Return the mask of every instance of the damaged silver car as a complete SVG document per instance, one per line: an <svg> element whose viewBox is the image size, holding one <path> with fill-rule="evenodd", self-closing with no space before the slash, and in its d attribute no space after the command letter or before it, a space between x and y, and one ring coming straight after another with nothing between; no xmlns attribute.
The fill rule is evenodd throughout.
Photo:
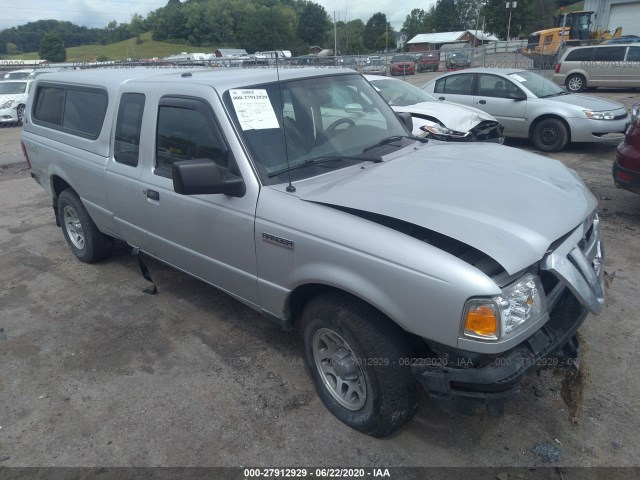
<svg viewBox="0 0 640 480"><path fill-rule="evenodd" d="M392 108L395 112L405 112L411 114L413 121L413 134L419 136L440 141L455 141L459 142L478 141L504 143L503 126L493 116L476 108L438 100L420 89L402 80L365 75L366 79L373 85Z"/></svg>

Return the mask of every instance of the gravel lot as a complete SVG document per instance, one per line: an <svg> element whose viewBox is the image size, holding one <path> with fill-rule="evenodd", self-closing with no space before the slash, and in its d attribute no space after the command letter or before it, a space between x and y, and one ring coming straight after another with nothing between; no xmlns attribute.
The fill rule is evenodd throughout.
<svg viewBox="0 0 640 480"><path fill-rule="evenodd" d="M128 250L122 244L108 261L95 265L82 264L74 259L55 223L49 199L24 168L19 143L20 127L0 128L0 256L0 323L7 340L0 340L0 466L499 466L540 467L550 465L532 450L546 441L563 452L556 466L639 466L640 362L640 196L614 188L610 173L616 144L572 144L562 153L549 155L577 170L598 199L607 251L606 267L609 277L606 310L598 317L589 317L581 330L585 347L582 382L571 391L574 409L563 402L562 376L549 372L527 378L516 400L507 406L505 416L494 420L481 413L473 417L442 413L424 395L416 418L394 436L380 441L357 433L333 418L317 397L303 363L298 335L284 332L230 297L184 274L156 262L149 262L160 293L152 297L141 292L146 284ZM640 95L631 91L598 91L594 95L621 101L629 107ZM420 74L408 80L420 85L434 74ZM510 141L511 147L532 150L526 141ZM555 471L552 478L570 478Z"/></svg>

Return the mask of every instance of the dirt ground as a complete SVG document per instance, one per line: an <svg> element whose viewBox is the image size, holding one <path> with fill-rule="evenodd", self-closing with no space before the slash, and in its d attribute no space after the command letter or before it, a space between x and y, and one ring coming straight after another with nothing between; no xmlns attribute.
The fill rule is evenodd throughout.
<svg viewBox="0 0 640 480"><path fill-rule="evenodd" d="M640 360L640 196L614 188L610 174L616 145L571 144L563 153L550 155L578 171L598 200L606 251L606 270L609 276L606 310L598 317L590 316L581 330L584 346L582 387L577 410L571 413L562 398L562 377L549 371L528 378L502 418L492 419L481 413L473 417L442 413L423 395L417 415L404 429L388 439L372 439L346 427L328 412L317 397L302 360L301 343L296 334L284 332L232 298L199 281L157 262L148 262L160 292L154 297L141 292L146 285L136 262L123 244L107 262L85 265L74 259L55 223L50 200L21 165L6 160L20 160L19 127L0 129L0 160L10 164L0 167L0 324L6 338L0 342L0 467L19 466L457 466L540 467L550 465L532 450L547 441L563 453L554 466L639 466ZM596 95L621 101L628 106L639 97L638 92L598 91ZM525 141L508 143L529 151L532 147ZM411 79L414 84L426 80L424 76Z"/></svg>

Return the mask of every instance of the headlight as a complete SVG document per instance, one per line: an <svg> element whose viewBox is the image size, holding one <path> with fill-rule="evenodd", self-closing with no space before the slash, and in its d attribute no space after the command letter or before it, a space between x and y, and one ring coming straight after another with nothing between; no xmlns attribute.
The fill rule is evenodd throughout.
<svg viewBox="0 0 640 480"><path fill-rule="evenodd" d="M11 106L14 102L14 100L9 100L4 103L0 105L0 109L5 109L11 107Z"/></svg>
<svg viewBox="0 0 640 480"><path fill-rule="evenodd" d="M607 111L599 111L595 112L590 110L583 110L587 118L597 120L614 120L616 116L624 114L621 110Z"/></svg>
<svg viewBox="0 0 640 480"><path fill-rule="evenodd" d="M519 280L504 288L501 295L485 299L473 299L466 302L463 315L463 334L468 337L487 340L497 340L503 337L509 336L521 327L528 323L534 322L546 314L546 298L539 277L531 274L527 274Z"/></svg>
<svg viewBox="0 0 640 480"><path fill-rule="evenodd" d="M439 124L428 120L425 124L420 127L421 130L427 133L427 137L431 135L437 137L448 137L463 138L467 136L470 132L464 133L454 131Z"/></svg>

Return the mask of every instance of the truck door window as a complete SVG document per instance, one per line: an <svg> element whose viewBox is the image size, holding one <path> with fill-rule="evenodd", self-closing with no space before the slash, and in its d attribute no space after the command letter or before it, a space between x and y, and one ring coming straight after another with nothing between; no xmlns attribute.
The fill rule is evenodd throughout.
<svg viewBox="0 0 640 480"><path fill-rule="evenodd" d="M199 104L205 106L200 101L178 99L177 105L163 104L159 106L158 114L156 144L156 174L171 177L172 164L177 161L196 159L210 159L223 168L228 168L228 151L222 139L217 130L215 123L204 107L197 106ZM194 104L197 108L188 108L188 104Z"/></svg>
<svg viewBox="0 0 640 480"><path fill-rule="evenodd" d="M145 95L136 93L124 93L121 98L116 124L114 151L114 161L135 167L138 163L139 146L143 112L145 101Z"/></svg>

